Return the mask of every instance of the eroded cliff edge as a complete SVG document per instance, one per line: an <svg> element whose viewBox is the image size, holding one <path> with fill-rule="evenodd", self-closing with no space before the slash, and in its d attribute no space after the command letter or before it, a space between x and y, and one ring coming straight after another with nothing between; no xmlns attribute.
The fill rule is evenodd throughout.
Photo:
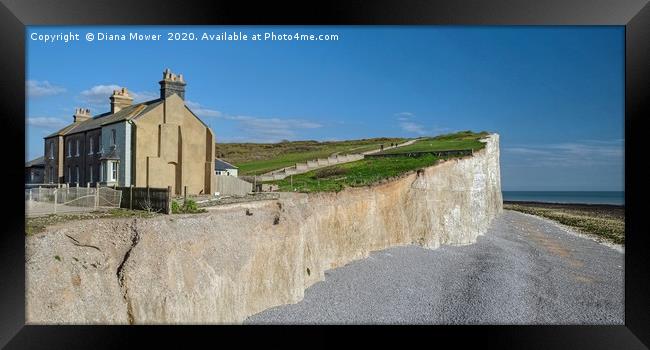
<svg viewBox="0 0 650 350"><path fill-rule="evenodd" d="M306 288L323 279L325 271L368 256L370 252L397 245L416 244L433 249L442 244L470 244L486 231L491 221L502 209L498 135L493 134L486 138L486 147L472 156L448 161L373 187L350 188L338 193L299 194L283 193L279 200L222 206L205 214L161 217L150 219L109 219L76 222L50 228L44 233L26 239L26 317L28 323L110 323L127 324L188 323L240 323L248 316L274 306L301 301Z"/></svg>

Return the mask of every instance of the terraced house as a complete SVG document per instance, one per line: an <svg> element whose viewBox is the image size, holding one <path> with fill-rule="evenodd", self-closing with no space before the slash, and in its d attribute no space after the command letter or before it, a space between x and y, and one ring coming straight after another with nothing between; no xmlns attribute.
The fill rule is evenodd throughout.
<svg viewBox="0 0 650 350"><path fill-rule="evenodd" d="M196 116L185 104L185 82L183 76L174 74L168 69L163 72L163 78L160 82L160 98L136 104L126 88L114 91L110 99L110 111L92 117L89 109L77 108L73 118L73 123L44 138L45 163L44 182L84 186L106 185L172 188L176 194L180 194L186 185L188 194L205 194L214 192L215 187L214 158L215 137L211 129Z"/></svg>

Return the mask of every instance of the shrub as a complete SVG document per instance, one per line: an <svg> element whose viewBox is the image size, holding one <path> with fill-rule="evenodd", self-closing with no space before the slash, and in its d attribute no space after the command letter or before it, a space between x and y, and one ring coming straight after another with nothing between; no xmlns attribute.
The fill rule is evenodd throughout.
<svg viewBox="0 0 650 350"><path fill-rule="evenodd" d="M184 208L185 212L191 212L191 213L199 211L199 209L196 202L193 200L189 199L184 202Z"/></svg>
<svg viewBox="0 0 650 350"><path fill-rule="evenodd" d="M177 201L173 200L171 206L171 210L173 214L176 214L181 212L181 207Z"/></svg>
<svg viewBox="0 0 650 350"><path fill-rule="evenodd" d="M197 204L194 200L190 199L187 199L182 205L180 204L176 201L172 201L171 209L173 214L184 213L201 213L206 211L205 209L199 208Z"/></svg>

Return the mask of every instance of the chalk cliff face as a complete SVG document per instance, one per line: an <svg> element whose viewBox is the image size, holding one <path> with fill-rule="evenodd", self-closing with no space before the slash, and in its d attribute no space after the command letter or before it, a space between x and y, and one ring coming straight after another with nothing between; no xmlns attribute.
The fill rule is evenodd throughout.
<svg viewBox="0 0 650 350"><path fill-rule="evenodd" d="M325 271L368 256L369 252L397 245L415 244L434 249L442 244L470 244L486 231L491 221L502 210L498 135L494 134L486 139L486 148L469 157L449 161L371 187L349 188L339 193L302 194L292 193L282 194L279 200L226 205L204 214L167 216L150 219L108 219L76 222L49 228L45 233L27 238L26 249L27 300L26 311L27 323L68 323L171 324L240 323L247 317L270 307L300 301L307 287L323 279Z"/></svg>

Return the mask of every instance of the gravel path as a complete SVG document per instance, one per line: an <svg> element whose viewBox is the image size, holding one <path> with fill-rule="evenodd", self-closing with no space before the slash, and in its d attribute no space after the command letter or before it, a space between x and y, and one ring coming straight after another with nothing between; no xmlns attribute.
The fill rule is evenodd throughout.
<svg viewBox="0 0 650 350"><path fill-rule="evenodd" d="M296 304L280 306L266 310L247 319L245 323L314 323L337 324L355 323L370 324L386 323L429 324L624 324L624 255L619 251L580 236L571 234L551 221L512 211L505 211L493 223L488 233L478 239L477 243L465 246L443 246L436 250L429 250L414 246L396 247L372 253L370 257L327 272L325 280L317 283L306 290L304 300Z"/></svg>

